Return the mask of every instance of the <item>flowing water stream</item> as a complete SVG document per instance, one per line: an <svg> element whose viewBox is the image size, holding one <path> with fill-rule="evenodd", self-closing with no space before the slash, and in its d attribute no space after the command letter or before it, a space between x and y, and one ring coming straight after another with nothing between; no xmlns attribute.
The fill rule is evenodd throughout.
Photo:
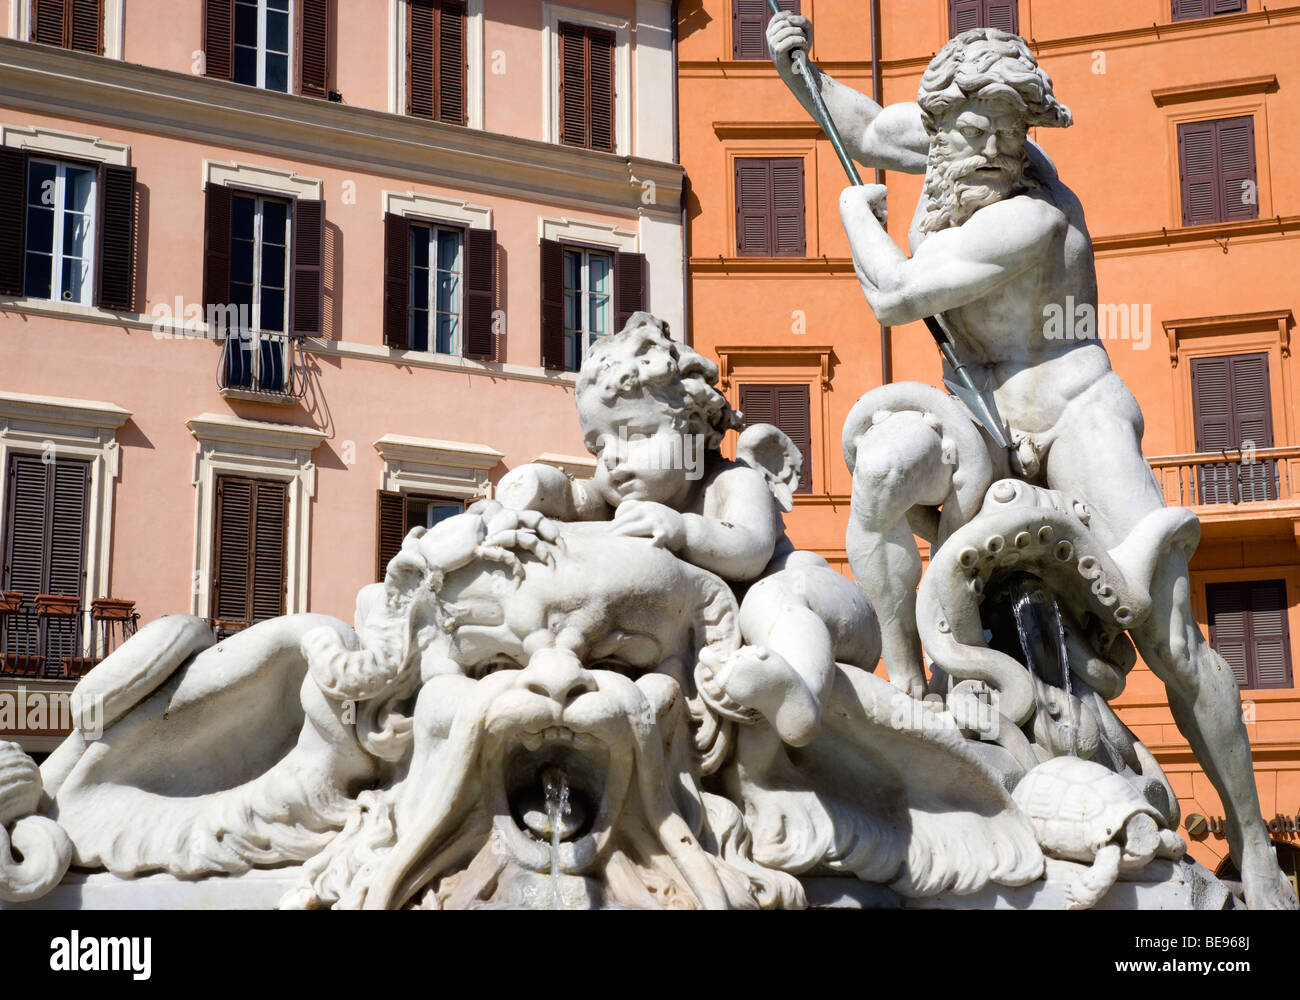
<svg viewBox="0 0 1300 1000"><path fill-rule="evenodd" d="M1054 597L1042 589L1039 581L1027 578L1015 584L1012 599L1012 611L1026 664L1032 673L1045 682L1058 684L1066 697L1064 726L1068 735L1070 756L1077 756L1077 741L1078 729L1074 715L1071 678L1065 640L1065 632L1058 603ZM1038 711L1050 713L1050 708L1044 703L1040 685L1034 683L1034 693Z"/></svg>
<svg viewBox="0 0 1300 1000"><path fill-rule="evenodd" d="M547 768L542 777L547 819L550 831L551 862L550 866L552 895L550 908L557 909L563 908L560 891L560 850L564 825L564 817L571 813L570 798L570 790L566 775L558 767Z"/></svg>

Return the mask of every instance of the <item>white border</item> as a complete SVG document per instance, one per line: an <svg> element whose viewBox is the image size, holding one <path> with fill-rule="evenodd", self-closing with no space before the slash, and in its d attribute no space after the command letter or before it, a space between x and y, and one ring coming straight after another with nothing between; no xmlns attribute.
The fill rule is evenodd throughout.
<svg viewBox="0 0 1300 1000"><path fill-rule="evenodd" d="M413 216L460 224L469 228L487 230L492 229L492 211L490 207L474 205L462 200L409 191L403 193L385 190L382 195L382 211L404 217Z"/></svg>
<svg viewBox="0 0 1300 1000"><path fill-rule="evenodd" d="M466 9L466 127L478 130L484 129L484 0L467 0ZM389 35L389 113L405 116L406 86L406 70L405 61L406 29L405 0L388 0Z"/></svg>
<svg viewBox="0 0 1300 1000"><path fill-rule="evenodd" d="M626 252L638 252L639 234L635 231L622 229L615 225L566 218L539 217L539 236L543 239L564 243L575 243Z"/></svg>
<svg viewBox="0 0 1300 1000"><path fill-rule="evenodd" d="M112 540L114 483L119 471L119 448L115 432L132 416L132 412L107 402L0 392L0 512L7 509L6 487L10 452L42 454L48 445L53 444L55 456L89 460L90 467L83 603L88 607L93 599L109 596L109 572Z"/></svg>
<svg viewBox="0 0 1300 1000"><path fill-rule="evenodd" d="M251 188L278 193L306 200L321 200L323 185L321 180L302 176L296 172L235 162L214 161L204 158L203 163L203 184Z"/></svg>
<svg viewBox="0 0 1300 1000"><path fill-rule="evenodd" d="M123 59L124 47L124 30L125 0L105 0L104 10L103 40L105 57L119 60ZM30 20L31 0L10 0L9 35L16 40L30 41L31 24Z"/></svg>
<svg viewBox="0 0 1300 1000"><path fill-rule="evenodd" d="M547 2L543 2L543 140L560 144L559 72L558 27L561 21L611 30L616 35L615 57L615 122L616 144L615 155L626 156L631 154L631 122L632 112L630 56L630 24L628 19Z"/></svg>
<svg viewBox="0 0 1300 1000"><path fill-rule="evenodd" d="M213 561L216 478L222 473L283 481L289 485L285 565L285 614L307 611L311 508L310 499L315 496L316 470L310 455L328 437L325 433L309 427L241 419L230 415L204 413L185 422L197 442L192 480L196 488L194 565L195 573L190 612L204 618L213 617L210 604Z"/></svg>
<svg viewBox="0 0 1300 1000"><path fill-rule="evenodd" d="M97 137L62 131L39 125L28 126L0 125L1 144L8 147L24 149L58 158L70 158L129 167L131 147L124 144L105 141Z"/></svg>
<svg viewBox="0 0 1300 1000"><path fill-rule="evenodd" d="M503 453L485 445L387 434L375 441L374 446L384 463L381 488L388 491L407 493L428 493L462 499L492 496L492 488L488 475L503 457Z"/></svg>

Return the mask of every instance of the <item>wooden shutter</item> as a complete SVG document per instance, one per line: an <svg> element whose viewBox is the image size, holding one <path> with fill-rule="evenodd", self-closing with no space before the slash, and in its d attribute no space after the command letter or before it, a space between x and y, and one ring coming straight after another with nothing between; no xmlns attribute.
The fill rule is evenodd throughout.
<svg viewBox="0 0 1300 1000"><path fill-rule="evenodd" d="M766 41L766 28L771 16L766 0L732 0L733 12L732 29L733 59L770 59L770 53ZM780 9L800 14L800 0L779 0Z"/></svg>
<svg viewBox="0 0 1300 1000"><path fill-rule="evenodd" d="M328 96L329 70L329 44L330 0L299 0L298 11L298 93L304 96L323 98Z"/></svg>
<svg viewBox="0 0 1300 1000"><path fill-rule="evenodd" d="M593 149L610 152L615 152L614 62L616 41L613 33L593 28L587 28L589 80L588 85L590 105L589 110L590 133L588 145Z"/></svg>
<svg viewBox="0 0 1300 1000"><path fill-rule="evenodd" d="M1018 0L985 0L984 7L984 27L997 29L1018 35Z"/></svg>
<svg viewBox="0 0 1300 1000"><path fill-rule="evenodd" d="M67 46L73 50L97 54L103 54L103 0L69 0L68 11L68 22L69 26Z"/></svg>
<svg viewBox="0 0 1300 1000"><path fill-rule="evenodd" d="M1274 445L1268 360L1266 353L1190 359L1196 448L1201 454L1242 449L1250 441L1255 449L1270 448ZM1275 460L1247 464L1225 462L1201 467L1200 504L1277 499Z"/></svg>
<svg viewBox="0 0 1300 1000"><path fill-rule="evenodd" d="M981 0L949 0L949 12L950 38L965 31L982 26L981 22L982 4Z"/></svg>
<svg viewBox="0 0 1300 1000"><path fill-rule="evenodd" d="M589 133L588 113L589 107L586 32L581 26L561 22L559 30L561 138L565 144L587 146Z"/></svg>
<svg viewBox="0 0 1300 1000"><path fill-rule="evenodd" d="M1177 21L1242 12L1247 11L1246 0L1172 0L1172 20Z"/></svg>
<svg viewBox="0 0 1300 1000"><path fill-rule="evenodd" d="M616 252L614 264L616 330L621 330L634 313L646 310L647 296L646 282L647 264L645 256L639 253L625 252Z"/></svg>
<svg viewBox="0 0 1300 1000"><path fill-rule="evenodd" d="M1183 226L1199 225L1219 221L1217 192L1219 184L1216 156L1216 127L1213 121L1182 123L1178 125L1179 157L1183 213Z"/></svg>
<svg viewBox="0 0 1300 1000"><path fill-rule="evenodd" d="M465 18L466 10L463 0L407 0L407 114L462 125L466 122L465 102L466 80Z"/></svg>
<svg viewBox="0 0 1300 1000"><path fill-rule="evenodd" d="M563 246L555 241L543 239L540 244L541 340L541 363L544 368L564 371L565 363L563 255Z"/></svg>
<svg viewBox="0 0 1300 1000"><path fill-rule="evenodd" d="M292 288L290 332L291 336L321 336L323 332L323 266L325 213L323 200L299 199L293 202L292 231Z"/></svg>
<svg viewBox="0 0 1300 1000"><path fill-rule="evenodd" d="M804 164L802 158L771 160L772 195L771 200L773 210L771 243L775 256L805 256Z"/></svg>
<svg viewBox="0 0 1300 1000"><path fill-rule="evenodd" d="M66 0L32 0L32 13L31 40L38 43L59 46L66 46L68 24ZM24 0L13 0L13 2L24 2Z"/></svg>
<svg viewBox="0 0 1300 1000"><path fill-rule="evenodd" d="M1280 580L1240 581L1206 585L1206 597L1212 646L1229 665L1240 688L1274 688L1291 686L1291 659L1285 582Z"/></svg>
<svg viewBox="0 0 1300 1000"><path fill-rule="evenodd" d="M1219 190L1222 208L1222 219L1228 221L1248 220L1258 218L1258 195L1254 135L1254 117L1248 115L1217 121L1217 155L1219 170Z"/></svg>
<svg viewBox="0 0 1300 1000"><path fill-rule="evenodd" d="M735 163L738 256L805 256L805 217L803 160L799 158L737 159Z"/></svg>
<svg viewBox="0 0 1300 1000"><path fill-rule="evenodd" d="M811 439L809 386L805 385L741 385L740 390L740 406L747 426L765 423L777 426L789 436L801 453L803 460L803 469L796 493L811 493Z"/></svg>
<svg viewBox="0 0 1300 1000"><path fill-rule="evenodd" d="M230 189L222 185L208 184L205 190L205 222L203 296L205 306L218 306L223 308L230 303L230 265L232 194Z"/></svg>
<svg viewBox="0 0 1300 1000"><path fill-rule="evenodd" d="M103 308L122 311L133 311L135 302L135 168L104 164L99 169L98 251L96 304Z"/></svg>
<svg viewBox="0 0 1300 1000"><path fill-rule="evenodd" d="M39 593L81 597L84 593L84 561L89 475L88 463L80 461L46 461L44 456L16 453L11 456L8 474L3 589L22 591L25 606Z"/></svg>
<svg viewBox="0 0 1300 1000"><path fill-rule="evenodd" d="M1215 16L1232 13L1242 12L1247 11L1246 0L1210 0L1210 14Z"/></svg>
<svg viewBox="0 0 1300 1000"><path fill-rule="evenodd" d="M409 349L410 226L405 217L392 213L386 213L384 219L385 230L383 335L385 346L402 350Z"/></svg>
<svg viewBox="0 0 1300 1000"><path fill-rule="evenodd" d="M771 202L771 172L770 161L759 159L736 159L735 164L737 235L737 252L739 256L772 256L772 247L770 237L772 207Z"/></svg>
<svg viewBox="0 0 1300 1000"><path fill-rule="evenodd" d="M1229 356L1234 424L1233 432L1238 447L1260 449L1274 447L1269 376L1267 353ZM1238 487L1238 500L1245 502L1277 499L1275 460L1241 463L1235 470Z"/></svg>
<svg viewBox="0 0 1300 1000"><path fill-rule="evenodd" d="M27 155L24 150L3 146L0 150L0 295L22 296L24 289L26 195L27 185Z"/></svg>
<svg viewBox="0 0 1300 1000"><path fill-rule="evenodd" d="M206 76L224 80L233 80L234 50L233 28L234 14L234 0L204 0L203 44L204 54L204 72Z"/></svg>
<svg viewBox="0 0 1300 1000"><path fill-rule="evenodd" d="M466 27L465 23L466 9L464 0L442 0L438 14L438 54L437 61L438 83L438 117L443 122L460 125L466 124L466 83L467 67L465 41Z"/></svg>
<svg viewBox="0 0 1300 1000"><path fill-rule="evenodd" d="M608 152L615 152L616 145L614 72L616 39L613 33L599 29L561 22L559 28L561 142Z"/></svg>
<svg viewBox="0 0 1300 1000"><path fill-rule="evenodd" d="M217 479L212 616L220 620L248 624L284 614L285 556L287 510L287 485L282 482L223 476Z"/></svg>
<svg viewBox="0 0 1300 1000"><path fill-rule="evenodd" d="M376 531L376 550L377 554L376 581L381 582L385 579L388 564L400 551L401 545L406 533L406 508L404 495L398 492L379 490L377 494Z"/></svg>
<svg viewBox="0 0 1300 1000"><path fill-rule="evenodd" d="M84 547L86 528L88 480L88 465L83 462L57 461L49 464L51 504L49 548L50 552L49 573L46 593L79 597L83 595L84 569Z"/></svg>
<svg viewBox="0 0 1300 1000"><path fill-rule="evenodd" d="M478 359L491 359L494 355L493 315L496 280L496 231L470 228L465 232L465 312L464 316L465 336L465 356Z"/></svg>

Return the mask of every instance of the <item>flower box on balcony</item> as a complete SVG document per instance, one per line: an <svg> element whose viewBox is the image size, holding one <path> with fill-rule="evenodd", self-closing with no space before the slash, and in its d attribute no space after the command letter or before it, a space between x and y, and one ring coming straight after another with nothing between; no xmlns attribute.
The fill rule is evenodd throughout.
<svg viewBox="0 0 1300 1000"><path fill-rule="evenodd" d="M0 613L10 613L19 610L23 597L23 592L13 591L0 591Z"/></svg>
<svg viewBox="0 0 1300 1000"><path fill-rule="evenodd" d="M111 621L130 621L134 614L134 601L122 599L99 598L92 601L91 608L91 617L96 620Z"/></svg>
<svg viewBox="0 0 1300 1000"><path fill-rule="evenodd" d="M39 594L34 601L37 613L42 616L64 618L77 616L80 604L80 597L74 596Z"/></svg>

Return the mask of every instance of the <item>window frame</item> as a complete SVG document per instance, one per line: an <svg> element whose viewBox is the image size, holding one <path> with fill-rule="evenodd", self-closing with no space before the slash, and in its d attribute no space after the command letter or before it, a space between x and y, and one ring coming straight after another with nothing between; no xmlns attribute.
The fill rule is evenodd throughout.
<svg viewBox="0 0 1300 1000"><path fill-rule="evenodd" d="M251 286L250 326L227 333L223 354L223 389L286 392L289 382L291 326L292 319L294 210L298 199L293 195L227 185L231 199L231 235L228 249L231 273L229 284L232 294L236 283L233 274L236 237L234 231L234 204L238 199L254 200L253 278ZM267 201L283 203L286 209L284 255L284 300L281 330L263 330L261 323L262 262L264 249L264 208ZM239 371L247 374L247 384L231 370L236 364L232 353L238 349L245 357L238 363ZM278 369L278 377L263 379L263 368L268 365Z"/></svg>
<svg viewBox="0 0 1300 1000"><path fill-rule="evenodd" d="M1296 682L1292 644L1291 601L1292 581L1288 575L1278 574L1273 576L1267 567L1252 567L1250 573L1259 575L1222 580L1209 580L1202 583L1200 587L1204 611L1203 619L1208 640L1218 655L1222 656L1214 644L1215 628L1212 619L1211 590L1218 588L1246 588L1268 584L1278 584L1282 597L1281 621L1284 637L1283 648L1285 655L1286 682L1278 685L1266 685L1259 683L1258 666L1255 654L1257 647L1252 645L1247 655L1245 684L1238 687L1244 691L1288 691L1294 689ZM1252 637L1255 633L1253 616L1255 608L1249 608L1250 618L1249 626Z"/></svg>
<svg viewBox="0 0 1300 1000"><path fill-rule="evenodd" d="M562 110L559 94L561 73L559 24L563 21L574 25L608 31L614 33L613 109L614 155L625 156L632 153L631 107L631 24L625 18L543 0L543 43L546 56L543 61L543 141L562 146Z"/></svg>
<svg viewBox="0 0 1300 1000"><path fill-rule="evenodd" d="M1200 12L1179 16L1179 0L1170 0L1170 13L1171 23L1180 23L1188 21L1206 19L1247 12L1248 8L1246 0L1239 0L1240 5L1238 9L1222 11L1215 11L1214 7L1217 0L1206 0L1206 13Z"/></svg>
<svg viewBox="0 0 1300 1000"><path fill-rule="evenodd" d="M33 254L27 237L23 240L24 266L23 297L29 300L66 303L88 307L95 305L95 287L98 276L100 177L99 164L73 159L61 158L33 152L27 158L27 187L30 188L32 165L40 162L56 166L56 178L54 218L50 257L51 261L50 296L35 296L28 291L27 276L28 258ZM88 207L83 211L88 223L85 243L90 251L85 258L86 274L82 287L82 299L63 299L62 294L63 266L64 260L62 249L66 216L66 171L69 166L88 171L91 176L91 195ZM24 213L32 207L25 193L24 198Z"/></svg>
<svg viewBox="0 0 1300 1000"><path fill-rule="evenodd" d="M231 81L247 86L252 86L275 93L294 94L299 90L296 84L295 44L296 18L298 3L294 0L286 0L286 12L287 26L285 59L286 63L285 90L269 88L266 83L267 62L270 52L267 46L267 17L270 12L268 0L233 0L231 29L232 47ZM249 83L237 78L237 55L240 48L250 48L237 42L236 20L241 6L256 6L258 25L258 40L254 50L256 57L256 83Z"/></svg>
<svg viewBox="0 0 1300 1000"><path fill-rule="evenodd" d="M730 41L731 60L749 62L771 60L771 55L766 40L766 30L772 16L769 9L763 24L761 43L761 52L757 54L745 54L742 50L742 39L737 29L742 16L738 8L740 0L731 0ZM792 0L793 8L782 5L782 9L797 14L802 14L802 0ZM758 1L766 6L765 0Z"/></svg>
<svg viewBox="0 0 1300 1000"><path fill-rule="evenodd" d="M410 345L413 340L412 314L416 309L411 301L416 285L414 278L416 267L413 254L408 264L408 350L463 358L465 349L466 289L466 225L408 214L406 218L412 242L417 230L428 230L430 245L430 262L428 282L428 304L425 310L428 314L426 326L426 346L423 350ZM437 310L436 305L437 275L441 269L434 265L433 238L439 232L455 234L458 238L457 265L456 317L457 323L453 349L449 351L437 350Z"/></svg>
<svg viewBox="0 0 1300 1000"><path fill-rule="evenodd" d="M571 329L567 322L567 310L564 330L565 338L565 371L578 372L588 350L594 345L595 338L612 334L615 320L615 269L616 251L608 248L593 246L560 240L561 248L564 255L562 281L566 305L568 296L575 291L579 296L580 308L580 326ZM604 294L607 330L604 334L593 333L588 329L590 318L590 297L595 294ZM608 290L603 293L595 293L590 290L590 262L594 254L608 261L606 276ZM581 254L580 274L581 288L569 289L567 281L567 263L569 253ZM578 349L574 356L575 366L569 367L572 344Z"/></svg>

